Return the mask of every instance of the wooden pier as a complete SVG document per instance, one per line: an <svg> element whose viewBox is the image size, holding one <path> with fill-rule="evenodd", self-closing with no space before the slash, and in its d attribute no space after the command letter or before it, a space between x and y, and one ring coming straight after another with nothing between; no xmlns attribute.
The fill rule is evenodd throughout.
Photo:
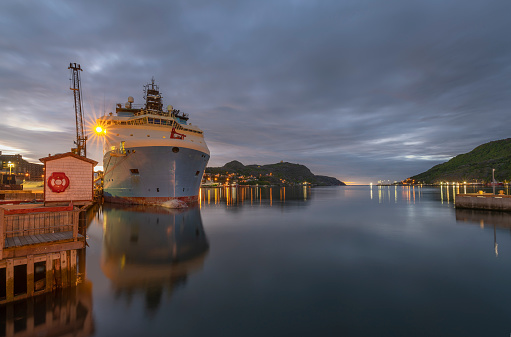
<svg viewBox="0 0 511 337"><path fill-rule="evenodd" d="M18 205L0 206L0 304L14 301L77 284L77 250L85 247L85 237L78 233L80 209L76 209L73 205L54 207L45 207L36 204L32 205Z"/></svg>

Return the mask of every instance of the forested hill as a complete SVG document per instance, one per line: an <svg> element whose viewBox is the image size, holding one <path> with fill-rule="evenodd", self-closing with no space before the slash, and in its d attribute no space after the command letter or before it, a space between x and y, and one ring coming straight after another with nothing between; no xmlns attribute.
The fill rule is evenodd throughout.
<svg viewBox="0 0 511 337"><path fill-rule="evenodd" d="M511 181L511 138L502 140L494 141L479 146L465 154L461 154L442 164L437 165L427 171L409 178L421 182L427 183L452 182L491 182L492 178L492 169L495 169L495 180L500 181Z"/></svg>
<svg viewBox="0 0 511 337"><path fill-rule="evenodd" d="M219 174L235 173L239 176L242 176L253 183L264 184L288 185L289 184L301 184L305 182L317 185L324 186L345 185L345 183L335 178L326 176L314 175L307 167L303 165L284 162L266 165L244 165L238 161L232 161L221 167L206 167L206 173Z"/></svg>

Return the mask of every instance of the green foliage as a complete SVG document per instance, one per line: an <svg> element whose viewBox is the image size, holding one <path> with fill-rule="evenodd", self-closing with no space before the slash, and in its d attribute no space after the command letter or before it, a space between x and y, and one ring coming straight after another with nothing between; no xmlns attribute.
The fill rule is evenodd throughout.
<svg viewBox="0 0 511 337"><path fill-rule="evenodd" d="M494 141L479 146L468 153L458 155L445 163L437 165L427 171L410 178L425 183L436 183L448 181L459 182L463 181L472 182L490 182L492 178L492 169L495 169L495 179L498 181L511 180L511 138L502 140Z"/></svg>

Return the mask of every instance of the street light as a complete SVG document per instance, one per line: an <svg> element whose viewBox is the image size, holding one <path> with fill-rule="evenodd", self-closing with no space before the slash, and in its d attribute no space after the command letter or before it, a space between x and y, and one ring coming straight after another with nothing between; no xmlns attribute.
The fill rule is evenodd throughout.
<svg viewBox="0 0 511 337"><path fill-rule="evenodd" d="M12 163L10 161L8 162L9 172L10 176L12 173L12 167L14 167L14 163Z"/></svg>

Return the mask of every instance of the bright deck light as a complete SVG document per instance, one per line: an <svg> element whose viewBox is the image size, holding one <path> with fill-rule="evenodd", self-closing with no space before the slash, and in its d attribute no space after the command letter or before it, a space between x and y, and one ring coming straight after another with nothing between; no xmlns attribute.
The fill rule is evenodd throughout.
<svg viewBox="0 0 511 337"><path fill-rule="evenodd" d="M106 134L106 129L104 129L100 126L98 126L95 128L95 132L98 134L99 134L103 133Z"/></svg>

